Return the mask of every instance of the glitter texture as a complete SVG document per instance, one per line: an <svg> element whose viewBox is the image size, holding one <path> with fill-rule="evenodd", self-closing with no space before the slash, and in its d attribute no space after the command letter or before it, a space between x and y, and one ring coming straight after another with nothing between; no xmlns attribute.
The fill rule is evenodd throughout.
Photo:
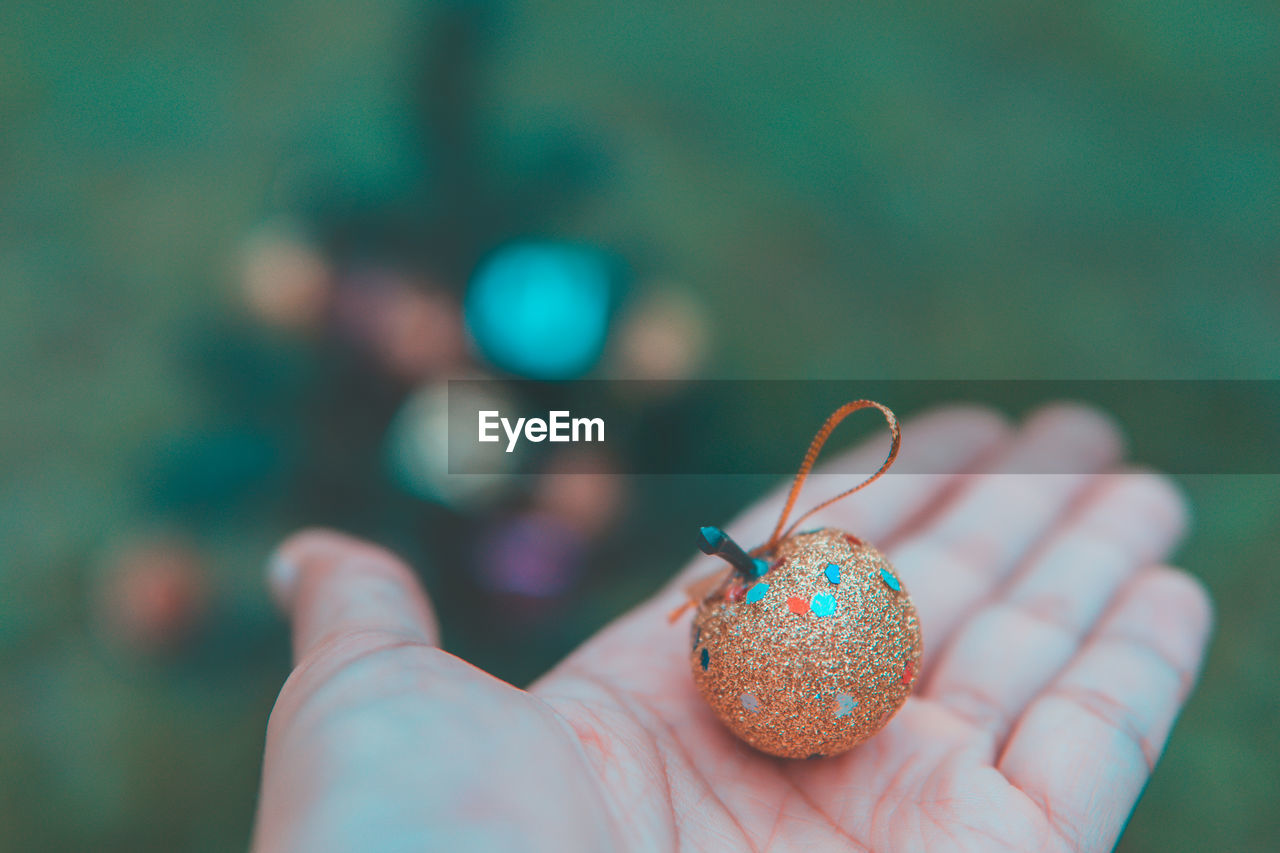
<svg viewBox="0 0 1280 853"><path fill-rule="evenodd" d="M703 647L689 657L696 684L719 718L739 737L764 752L783 757L801 758L842 753L876 733L903 704L919 670L921 639L917 616L904 587L890 588L884 574L897 579L883 554L840 530L829 528L785 538L778 546L764 590L780 593L759 605L727 601L721 593L702 602L694 619ZM808 602L820 593L835 600L834 615L821 617L809 611ZM839 566L841 582L837 586L828 581L827 565ZM797 598L806 605L803 613L794 613L787 602ZM744 695L757 699L756 710L745 708ZM708 648L717 665L703 669ZM762 581L747 594L747 603L762 585Z"/></svg>

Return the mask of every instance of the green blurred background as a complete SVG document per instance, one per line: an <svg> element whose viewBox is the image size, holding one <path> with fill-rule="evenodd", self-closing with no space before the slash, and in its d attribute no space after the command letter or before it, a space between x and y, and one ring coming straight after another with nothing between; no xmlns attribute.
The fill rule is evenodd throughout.
<svg viewBox="0 0 1280 853"><path fill-rule="evenodd" d="M763 482L635 483L624 519L592 549L591 567L553 614L495 634L483 591L448 570L462 545L450 513L400 492L386 475L380 437L407 390L334 343L265 327L246 310L236 284L247 233L282 216L305 224L332 259L389 258L459 287L481 254L509 237L533 234L605 247L642 278L678 281L711 319L705 376L749 378L1275 378L1280 296L1280 6L1264 2L903 3L537 3L253 2L121 3L16 1L0 6L0 850L239 850L247 843L266 717L287 668L287 635L265 599L260 569L273 543L298 524L328 522L371 536L407 554L433 587L453 650L521 682L658 583L688 553L690 519L722 518L765 486ZM1207 580L1220 620L1205 675L1121 844L1125 850L1274 849L1280 844L1280 681L1273 672L1280 646L1278 477L1238 475L1183 478L1195 506L1196 530L1177 560ZM200 557L207 600L198 639L163 654L140 652L103 625L103 589L130 542L176 536Z"/></svg>

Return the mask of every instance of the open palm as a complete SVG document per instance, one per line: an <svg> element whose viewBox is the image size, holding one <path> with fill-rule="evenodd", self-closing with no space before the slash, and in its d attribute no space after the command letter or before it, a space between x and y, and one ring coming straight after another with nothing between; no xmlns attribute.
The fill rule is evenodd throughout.
<svg viewBox="0 0 1280 853"><path fill-rule="evenodd" d="M303 532L282 546L271 575L274 592L293 619L296 667L280 694L269 723L254 848L267 851L554 850L1110 849L1148 777L1195 676L1211 624L1208 599L1196 581L1159 563L1181 534L1186 513L1177 490L1158 475L1117 468L1122 444L1108 420L1083 407L1055 406L1036 413L1016 430L990 412L969 408L942 409L904 425L900 467L929 473L893 474L815 518L814 524L842 527L880 546L895 564L919 611L926 656L916 693L880 734L843 756L805 761L778 760L749 749L723 729L696 693L688 669L687 631L666 622L687 581L719 566L701 557L666 589L592 638L526 692L501 681L438 648L430 605L409 570L383 550L328 532ZM781 492L753 508L727 529L743 544L764 540L782 500ZM825 467L826 472L873 469L882 451L866 446ZM810 481L811 496L837 491L848 478L824 479L821 469Z"/></svg>

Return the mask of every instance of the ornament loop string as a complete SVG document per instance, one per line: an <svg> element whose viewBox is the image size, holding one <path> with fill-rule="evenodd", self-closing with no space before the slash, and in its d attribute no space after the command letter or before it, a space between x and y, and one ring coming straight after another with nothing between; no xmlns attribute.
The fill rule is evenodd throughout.
<svg viewBox="0 0 1280 853"><path fill-rule="evenodd" d="M896 459L901 441L900 428L896 417L892 411L878 402L863 399L846 403L831 414L812 440L794 480L781 514L773 532L767 542L747 552L753 557L774 550L779 542L789 536L800 524L819 511L858 491L877 479L887 471ZM877 471L857 485L826 500L804 513L788 528L786 523L801 490L826 441L837 426L852 413L865 408L876 408L884 415L892 436L890 450L885 460ZM669 614L669 621L674 623L682 613L717 590L724 589L734 576L733 568L726 568L689 585L686 590L688 600Z"/></svg>
<svg viewBox="0 0 1280 853"><path fill-rule="evenodd" d="M767 541L749 553L753 555L771 552L781 540L791 535L801 523L819 511L862 489L883 475L894 462L898 453L901 439L900 428L896 417L890 409L878 402L862 399L846 403L833 412L815 435L797 473L783 509L773 532ZM801 490L822 448L832 432L848 415L865 408L876 408L884 415L892 436L890 450L885 460L878 470L860 483L824 501L807 511L787 528L786 523Z"/></svg>

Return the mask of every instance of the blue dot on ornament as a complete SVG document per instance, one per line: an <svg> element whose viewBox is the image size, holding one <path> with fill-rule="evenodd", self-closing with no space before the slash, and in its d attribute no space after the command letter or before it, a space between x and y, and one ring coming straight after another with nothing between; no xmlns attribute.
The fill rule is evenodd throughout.
<svg viewBox="0 0 1280 853"><path fill-rule="evenodd" d="M840 567L834 563L828 563L825 569L825 575L828 581L833 584L839 584L841 579L841 574Z"/></svg>
<svg viewBox="0 0 1280 853"><path fill-rule="evenodd" d="M886 585L896 592L901 590L901 585L897 578L891 573L884 569L880 569L879 574Z"/></svg>
<svg viewBox="0 0 1280 853"><path fill-rule="evenodd" d="M824 593L818 593L811 598L810 609L816 616L823 617L832 615L836 610L837 604L835 599L832 595Z"/></svg>
<svg viewBox="0 0 1280 853"><path fill-rule="evenodd" d="M769 583L761 582L752 586L745 596L748 603L755 603L763 599L770 587Z"/></svg>
<svg viewBox="0 0 1280 853"><path fill-rule="evenodd" d="M836 710L835 717L838 718L850 715L854 709L858 705L858 701L853 698L853 696L847 693L839 693L836 697Z"/></svg>
<svg viewBox="0 0 1280 853"><path fill-rule="evenodd" d="M700 660L702 669L705 671L709 668L709 651L704 647L701 652Z"/></svg>
<svg viewBox="0 0 1280 853"><path fill-rule="evenodd" d="M748 713L753 713L759 710L760 704L759 700L754 694L748 693L743 693L740 698L743 707Z"/></svg>

